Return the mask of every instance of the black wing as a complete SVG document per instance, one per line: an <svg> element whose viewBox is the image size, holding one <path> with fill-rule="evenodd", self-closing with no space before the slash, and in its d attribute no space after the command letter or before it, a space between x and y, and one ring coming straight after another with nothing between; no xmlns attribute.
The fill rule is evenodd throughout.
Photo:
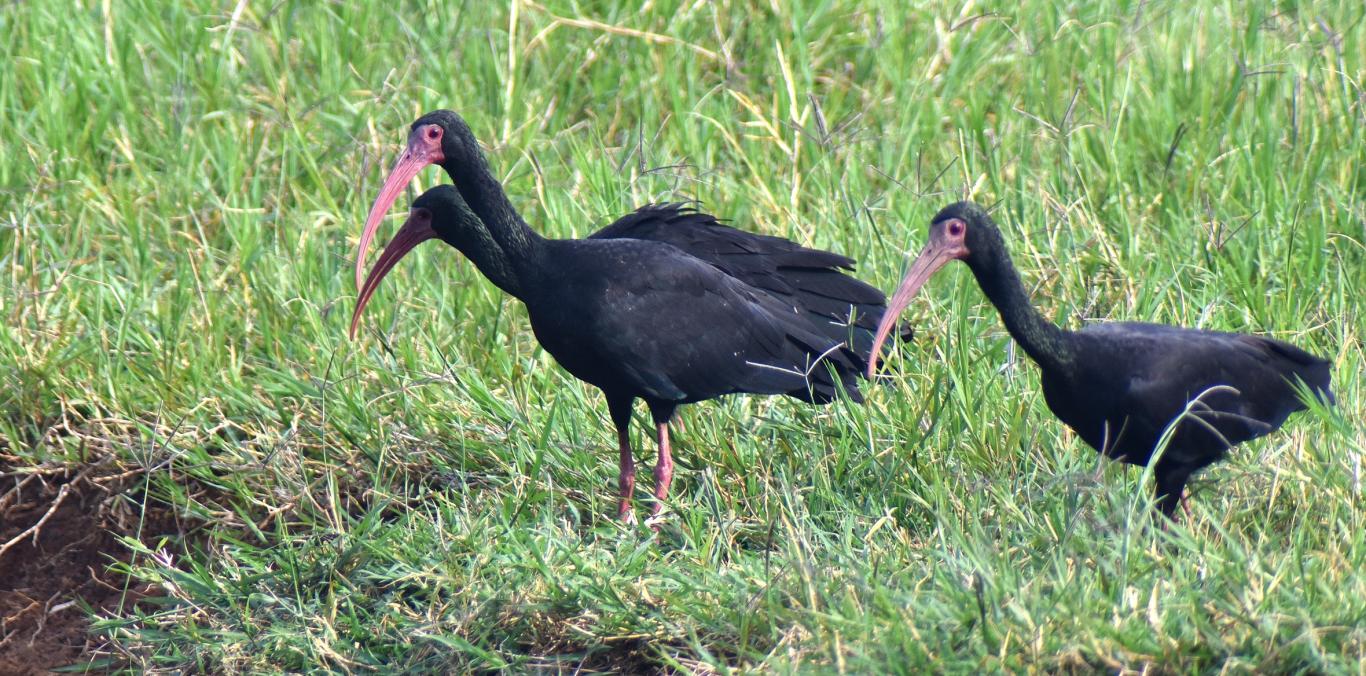
<svg viewBox="0 0 1366 676"><path fill-rule="evenodd" d="M828 251L805 248L787 239L746 232L722 224L714 217L681 203L646 205L593 234L588 239L639 239L667 243L711 265L744 284L764 291L807 315L809 322L808 330L836 340L845 341L861 359L866 361L875 329L885 309L885 296L881 291L845 273L853 269L853 260ZM901 332L904 339L910 339L909 328Z"/></svg>
<svg viewBox="0 0 1366 676"><path fill-rule="evenodd" d="M662 255L651 255L648 259L631 257L630 265L647 268L649 272L614 284L596 304L611 310L591 313L594 321L585 330L600 351L598 363L611 364L632 387L656 399L681 402L697 401L731 393L784 394L820 404L834 399L840 386L855 400L861 399L856 382L864 367L864 359L844 345L844 337L832 337L814 330L807 314L763 290L748 285L700 259L669 249Z"/></svg>

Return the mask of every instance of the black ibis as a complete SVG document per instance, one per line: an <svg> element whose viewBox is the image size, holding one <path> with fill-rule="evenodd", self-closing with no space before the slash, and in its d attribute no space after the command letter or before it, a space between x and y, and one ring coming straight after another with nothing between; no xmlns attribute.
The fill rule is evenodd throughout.
<svg viewBox="0 0 1366 676"><path fill-rule="evenodd" d="M1169 441L1153 468L1159 512L1171 518L1191 474L1221 459L1232 446L1277 430L1291 413L1305 408L1296 390L1300 383L1329 405L1334 402L1330 388L1330 362L1282 341L1265 337L1132 322L1092 324L1079 331L1063 330L1046 319L1032 305L1010 258L998 227L984 209L969 201L944 207L931 222L928 242L905 275L878 327L868 364L868 375L874 374L878 349L898 316L932 274L956 258L966 263L989 301L996 307L1010 335L1039 366L1045 402L1053 413L1102 455L1147 467L1166 429L1175 422Z"/></svg>
<svg viewBox="0 0 1366 676"><path fill-rule="evenodd" d="M853 268L850 258L801 246L785 239L742 232L681 204L646 205L583 240L544 239L524 223L489 168L468 125L452 111L436 111L412 123L408 145L383 186L364 227L355 270L360 291L350 330L353 337L363 309L381 280L405 253L424 240L438 238L463 252L490 281L525 304L534 334L544 348L571 374L603 390L619 438L619 518L633 520L634 461L628 433L634 400L643 398L652 414L658 437L654 515L659 515L673 474L668 425L678 406L733 393L783 394L812 403L829 403L842 388L853 400L860 400L857 378L865 370L874 327L886 306L882 292L842 272ZM456 183L431 189L414 201L407 220L362 282L364 253L382 218L404 186L422 167L440 163Z"/></svg>

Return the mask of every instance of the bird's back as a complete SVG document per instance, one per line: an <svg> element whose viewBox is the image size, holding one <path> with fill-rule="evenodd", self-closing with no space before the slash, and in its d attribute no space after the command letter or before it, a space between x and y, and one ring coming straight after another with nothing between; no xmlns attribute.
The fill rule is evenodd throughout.
<svg viewBox="0 0 1366 676"><path fill-rule="evenodd" d="M525 299L534 330L541 343L570 373L607 391L667 402L685 403L733 393L785 394L810 401L827 402L842 388L858 399L857 376L865 363L839 339L817 330L809 315L783 299L732 277L710 264L666 243L630 238L554 240L535 293Z"/></svg>
<svg viewBox="0 0 1366 676"><path fill-rule="evenodd" d="M1073 334L1074 377L1045 373L1044 384L1049 406L1093 447L1134 464L1146 464L1164 429L1188 408L1196 419L1179 424L1168 447L1172 462L1203 466L1221 457L1230 446L1264 435L1279 427L1292 412L1305 408L1295 387L1299 381L1331 403L1329 362L1283 341L1259 336L1207 331L1144 323L1101 323Z"/></svg>
<svg viewBox="0 0 1366 676"><path fill-rule="evenodd" d="M641 239L669 244L715 267L735 279L792 305L808 316L810 329L836 340L845 341L860 358L866 361L875 329L885 309L886 297L880 290L847 274L853 267L853 260L836 253L803 247L787 239L742 231L719 222L714 216L700 212L685 204L647 204L592 235L590 239Z"/></svg>

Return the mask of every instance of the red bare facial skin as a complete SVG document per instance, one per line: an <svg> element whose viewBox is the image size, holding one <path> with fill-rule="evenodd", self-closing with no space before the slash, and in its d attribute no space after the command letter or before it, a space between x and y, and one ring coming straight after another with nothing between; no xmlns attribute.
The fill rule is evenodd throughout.
<svg viewBox="0 0 1366 676"><path fill-rule="evenodd" d="M950 261L967 257L970 253L965 243L967 226L965 222L955 217L931 224L929 241L919 254L889 302L876 331L868 362L867 375L870 379L875 375L881 347L903 311L930 277Z"/></svg>
<svg viewBox="0 0 1366 676"><path fill-rule="evenodd" d="M355 269L355 278L358 289L362 287L363 272L365 255L383 217L392 206L405 186L426 166L444 161L442 148L443 128L434 124L428 124L413 130L410 135L407 147L391 171L371 208L361 236Z"/></svg>
<svg viewBox="0 0 1366 676"><path fill-rule="evenodd" d="M350 337L354 340L363 310L382 280L395 265L410 251L420 243L438 237L432 226L432 213L426 209L418 208L411 211L404 224L385 248L377 262L360 286L360 290L350 326Z"/></svg>

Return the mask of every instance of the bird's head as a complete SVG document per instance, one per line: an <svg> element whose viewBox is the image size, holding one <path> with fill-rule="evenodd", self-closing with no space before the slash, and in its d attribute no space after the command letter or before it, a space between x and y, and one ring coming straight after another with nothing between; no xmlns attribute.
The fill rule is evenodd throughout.
<svg viewBox="0 0 1366 676"><path fill-rule="evenodd" d="M444 165L448 161L463 161L468 153L478 151L478 143L466 121L456 112L445 109L439 109L423 115L410 125L409 144L407 148L411 151L430 147L435 154L427 163Z"/></svg>
<svg viewBox="0 0 1366 676"><path fill-rule="evenodd" d="M961 260L974 269L981 267L999 255L1004 247L1004 242L998 227L985 208L971 201L964 201L952 204L940 210L931 221L929 242L926 251L937 244L939 250L947 254L944 263L954 259Z"/></svg>
<svg viewBox="0 0 1366 676"><path fill-rule="evenodd" d="M362 311L385 276L405 255L419 244L428 240L438 238L460 249L483 229L482 222L469 208L457 189L451 185L439 185L423 193L411 205L408 218L386 247L370 272L361 285L350 327L350 334L354 339Z"/></svg>
<svg viewBox="0 0 1366 676"><path fill-rule="evenodd" d="M423 169L432 164L442 165L467 163L471 152L478 153L478 145L469 127L457 113L444 109L427 113L412 123L406 148L392 168L371 208L361 236L355 269L357 287L362 285L363 263L366 251L375 234L382 219L407 184Z"/></svg>
<svg viewBox="0 0 1366 676"><path fill-rule="evenodd" d="M895 325L900 314L932 275L952 260L961 260L975 269L999 254L1003 246L999 230L985 209L976 203L965 201L946 206L932 219L929 230L929 240L913 263L889 302L877 329L870 356L867 373L871 377L875 372L881 345Z"/></svg>

